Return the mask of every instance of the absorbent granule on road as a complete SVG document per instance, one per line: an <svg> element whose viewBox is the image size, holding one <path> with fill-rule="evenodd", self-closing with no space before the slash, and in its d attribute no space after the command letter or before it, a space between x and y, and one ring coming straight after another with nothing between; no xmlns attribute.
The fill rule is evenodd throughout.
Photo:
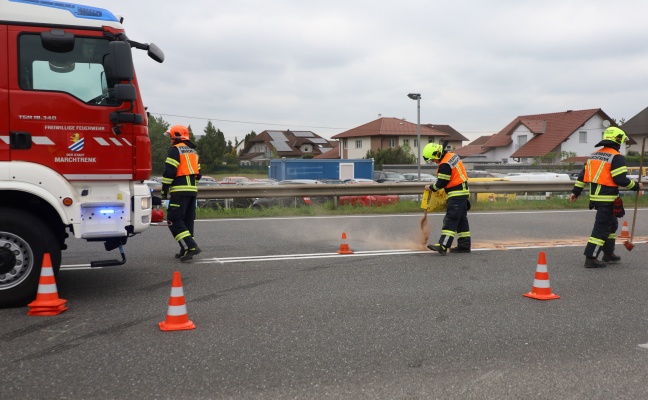
<svg viewBox="0 0 648 400"><path fill-rule="evenodd" d="M420 222L420 229L419 234L420 244L422 249L427 249L427 245L429 240L429 229L427 221L428 221L427 216L427 210L424 210L424 214Z"/></svg>

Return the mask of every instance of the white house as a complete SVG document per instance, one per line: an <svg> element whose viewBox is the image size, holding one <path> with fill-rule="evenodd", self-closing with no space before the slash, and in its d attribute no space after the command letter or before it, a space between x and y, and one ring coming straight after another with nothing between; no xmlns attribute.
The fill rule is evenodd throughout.
<svg viewBox="0 0 648 400"><path fill-rule="evenodd" d="M553 161L559 161L569 156L586 157L596 150L595 146L602 138L603 132L610 123L614 126L614 121L600 109L589 109L576 111L570 110L563 112L521 116L516 118L500 131L486 139L480 137L478 145L470 144L455 151L463 158L470 157L483 162L519 163L530 164L537 157L544 157L553 155ZM622 146L621 153L626 155L626 146Z"/></svg>

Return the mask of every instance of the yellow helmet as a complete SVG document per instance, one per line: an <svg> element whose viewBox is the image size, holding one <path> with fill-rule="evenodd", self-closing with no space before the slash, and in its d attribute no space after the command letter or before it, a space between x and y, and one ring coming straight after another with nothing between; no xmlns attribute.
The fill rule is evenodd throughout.
<svg viewBox="0 0 648 400"><path fill-rule="evenodd" d="M615 127L609 127L604 131L603 136L603 140L606 140L614 142L618 144L621 144L628 139L624 131L619 128Z"/></svg>
<svg viewBox="0 0 648 400"><path fill-rule="evenodd" d="M433 143L428 143L424 148L422 152L422 157L423 157L425 161L427 161L431 159L440 159L442 156L443 151L443 147L441 144Z"/></svg>
<svg viewBox="0 0 648 400"><path fill-rule="evenodd" d="M173 141L181 141L190 140L190 134L188 128L182 125L174 125L169 128L164 134Z"/></svg>

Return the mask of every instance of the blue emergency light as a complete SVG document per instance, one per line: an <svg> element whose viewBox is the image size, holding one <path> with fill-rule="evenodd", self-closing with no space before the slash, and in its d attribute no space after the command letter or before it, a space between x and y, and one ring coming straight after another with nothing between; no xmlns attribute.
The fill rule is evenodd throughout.
<svg viewBox="0 0 648 400"><path fill-rule="evenodd" d="M119 20L108 10L96 7L63 2L51 0L9 0L12 2L35 5L38 6L54 8L68 11L78 18L98 20L119 22Z"/></svg>

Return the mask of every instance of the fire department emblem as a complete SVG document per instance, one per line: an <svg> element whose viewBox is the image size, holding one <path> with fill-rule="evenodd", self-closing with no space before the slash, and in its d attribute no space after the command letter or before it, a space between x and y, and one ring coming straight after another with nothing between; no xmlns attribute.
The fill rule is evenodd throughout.
<svg viewBox="0 0 648 400"><path fill-rule="evenodd" d="M68 147L70 151L78 152L84 149L84 138L78 133L74 133L70 138L71 142L72 142Z"/></svg>

